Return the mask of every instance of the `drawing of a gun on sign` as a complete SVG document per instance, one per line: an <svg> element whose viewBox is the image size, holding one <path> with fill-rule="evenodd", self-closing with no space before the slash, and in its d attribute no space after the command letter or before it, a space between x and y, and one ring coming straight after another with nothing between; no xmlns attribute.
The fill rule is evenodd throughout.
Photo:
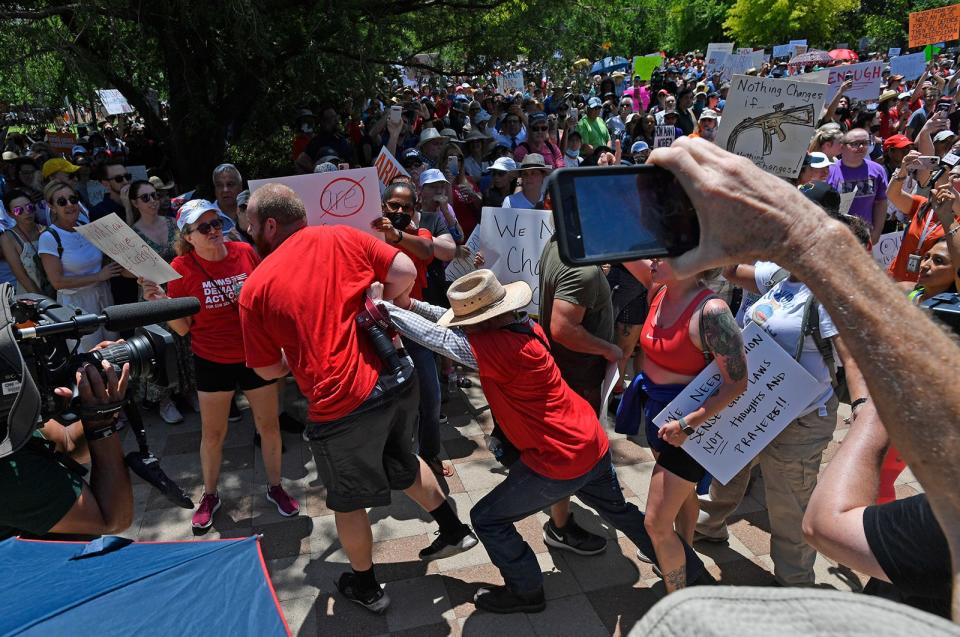
<svg viewBox="0 0 960 637"><path fill-rule="evenodd" d="M748 130L759 129L763 136L762 157L770 155L773 150L772 137L776 135L779 143L786 142L787 136L783 129L783 125L794 125L803 126L811 129L807 135L812 137L815 121L814 107L812 103L783 110L784 104L780 103L773 106L774 111L757 117L744 119L731 132L726 143L726 149L731 152L737 153L737 143L741 133Z"/></svg>

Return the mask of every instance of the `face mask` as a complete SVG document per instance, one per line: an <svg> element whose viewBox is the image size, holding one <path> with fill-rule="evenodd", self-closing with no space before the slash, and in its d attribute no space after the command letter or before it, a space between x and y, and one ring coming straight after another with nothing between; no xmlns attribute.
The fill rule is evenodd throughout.
<svg viewBox="0 0 960 637"><path fill-rule="evenodd" d="M700 134L701 138L705 139L709 141L713 141L716 137L716 128L711 128L709 129L702 129Z"/></svg>
<svg viewBox="0 0 960 637"><path fill-rule="evenodd" d="M567 149L566 151L566 155L571 158L578 158L580 153L580 149Z"/></svg>
<svg viewBox="0 0 960 637"><path fill-rule="evenodd" d="M313 126L307 123L305 123L301 125L301 131L308 134L313 132Z"/></svg>
<svg viewBox="0 0 960 637"><path fill-rule="evenodd" d="M399 231L403 230L411 223L411 215L401 212L389 212L384 214L390 221L393 227Z"/></svg>
<svg viewBox="0 0 960 637"><path fill-rule="evenodd" d="M870 132L875 133L879 132L880 128L881 128L880 124L875 124L870 126Z"/></svg>
<svg viewBox="0 0 960 637"><path fill-rule="evenodd" d="M849 109L845 108L839 108L835 111L838 116L842 118L848 117L849 113Z"/></svg>

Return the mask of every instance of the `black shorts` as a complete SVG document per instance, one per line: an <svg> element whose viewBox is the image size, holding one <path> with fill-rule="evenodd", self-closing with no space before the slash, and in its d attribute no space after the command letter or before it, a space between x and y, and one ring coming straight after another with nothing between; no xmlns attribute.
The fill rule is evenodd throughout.
<svg viewBox="0 0 960 637"><path fill-rule="evenodd" d="M419 393L418 380L408 359L404 359L406 381L398 387L384 391L381 379L365 401L351 413L335 421L309 424L306 431L312 447L319 476L326 489L326 506L334 511L347 512L369 507L389 505L392 490L403 490L413 485L419 471L419 461L416 454L419 413Z"/></svg>
<svg viewBox="0 0 960 637"><path fill-rule="evenodd" d="M253 369L249 368L243 363L226 364L210 361L195 354L193 355L197 387L197 391L208 392L221 392L234 391L239 388L244 391L256 389L272 384L276 380L266 380L259 376Z"/></svg>
<svg viewBox="0 0 960 637"><path fill-rule="evenodd" d="M607 277L611 290L611 297L616 322L627 325L642 325L648 312L647 289L628 271L622 266L618 264L612 267Z"/></svg>

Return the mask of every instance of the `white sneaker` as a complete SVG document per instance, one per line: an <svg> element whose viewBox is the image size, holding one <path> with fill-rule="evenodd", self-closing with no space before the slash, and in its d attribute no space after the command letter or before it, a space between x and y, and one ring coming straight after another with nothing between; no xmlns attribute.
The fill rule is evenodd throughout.
<svg viewBox="0 0 960 637"><path fill-rule="evenodd" d="M171 399L167 399L160 404L159 409L159 413L162 419L168 424L178 424L183 422L184 418Z"/></svg>

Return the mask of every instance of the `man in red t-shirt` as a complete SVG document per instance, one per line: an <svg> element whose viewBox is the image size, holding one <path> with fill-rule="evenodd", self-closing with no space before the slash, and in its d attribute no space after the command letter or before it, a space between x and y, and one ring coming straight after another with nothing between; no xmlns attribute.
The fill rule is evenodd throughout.
<svg viewBox="0 0 960 637"><path fill-rule="evenodd" d="M648 557L656 555L644 525L644 513L624 499L612 462L607 437L592 406L565 383L551 354L542 328L519 311L531 302L532 293L525 281L502 285L490 270L479 270L454 281L447 293L452 308L448 310L400 295L395 305L381 303L395 326L404 336L477 371L491 411L511 444L519 451L519 460L512 464L508 477L475 505L470 514L475 530L507 585L479 590L474 600L478 608L496 613L537 612L544 610L543 577L535 555L513 524L573 494L629 537ZM688 583L698 580L704 572L703 563L689 546L685 545Z"/></svg>
<svg viewBox="0 0 960 637"><path fill-rule="evenodd" d="M386 369L369 334L358 324L357 317L364 309L365 293L373 281L383 281L389 299L411 288L416 272L410 258L371 235L345 226L307 227L304 203L286 185L268 184L255 191L248 204L249 231L264 259L244 285L240 298L240 316L247 365L265 379L281 378L291 372L307 399L310 422L305 433L312 445L319 475L327 491L326 503L335 513L338 535L354 571L342 574L337 584L341 594L375 612L384 612L390 601L375 579L372 560L372 533L365 508L390 504L391 489L403 490L434 517L441 530L435 542L420 552L421 559L430 560L449 556L476 546L477 539L459 519L442 492L432 471L415 455L418 393L416 376L409 358L403 358L398 369Z"/></svg>

